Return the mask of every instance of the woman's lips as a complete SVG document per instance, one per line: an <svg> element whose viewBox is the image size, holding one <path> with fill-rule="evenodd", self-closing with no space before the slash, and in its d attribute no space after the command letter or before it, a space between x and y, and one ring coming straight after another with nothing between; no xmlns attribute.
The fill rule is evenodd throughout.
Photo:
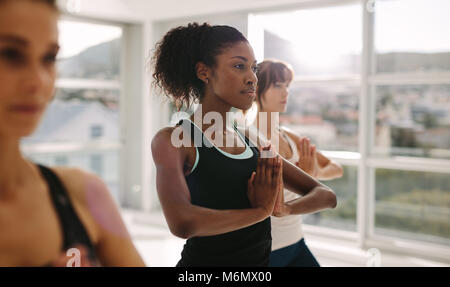
<svg viewBox="0 0 450 287"><path fill-rule="evenodd" d="M253 99L257 98L256 97L256 91L252 89L253 90L247 90L242 92L242 93L247 95L249 97Z"/></svg>
<svg viewBox="0 0 450 287"><path fill-rule="evenodd" d="M26 114L34 114L38 113L42 110L42 106L41 105L29 104L18 104L10 107L10 110L14 112Z"/></svg>

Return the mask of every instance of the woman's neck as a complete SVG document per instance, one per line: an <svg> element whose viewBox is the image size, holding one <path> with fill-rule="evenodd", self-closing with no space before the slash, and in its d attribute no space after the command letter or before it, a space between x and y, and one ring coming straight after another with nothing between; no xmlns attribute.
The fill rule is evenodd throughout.
<svg viewBox="0 0 450 287"><path fill-rule="evenodd" d="M26 174L30 169L29 163L24 159L20 151L20 145L18 139L8 139L0 138L0 197L8 197L10 193L14 192L16 186L23 184L27 178Z"/></svg>
<svg viewBox="0 0 450 287"><path fill-rule="evenodd" d="M257 128L259 132L263 135L269 140L270 140L274 137L278 138L279 134L279 113L277 112L270 112L265 110L258 105L256 121L255 122Z"/></svg>
<svg viewBox="0 0 450 287"><path fill-rule="evenodd" d="M230 125L230 118L232 115L231 111L231 106L221 100L217 97L204 97L203 101L201 101L199 106L191 117L192 121L200 127L204 131L210 127L214 125L216 129L220 129L225 132Z"/></svg>

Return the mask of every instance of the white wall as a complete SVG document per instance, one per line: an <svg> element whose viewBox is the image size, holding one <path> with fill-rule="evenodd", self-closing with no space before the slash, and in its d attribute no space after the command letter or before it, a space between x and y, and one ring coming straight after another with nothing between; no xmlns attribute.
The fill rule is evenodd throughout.
<svg viewBox="0 0 450 287"><path fill-rule="evenodd" d="M266 9L272 7L289 7L301 3L316 2L323 2L325 3L336 2L336 0L229 0L225 1L221 0L168 0L163 1L157 0L129 0L128 2L135 7L139 7L140 11L145 11L148 18L152 20L159 21L174 18L188 17L200 15L235 12L246 12Z"/></svg>
<svg viewBox="0 0 450 287"><path fill-rule="evenodd" d="M82 15L87 17L108 19L127 22L144 21L161 21L170 19L212 14L235 12L251 12L268 10L270 8L274 8L289 9L289 7L294 7L300 4L304 5L310 3L314 5L338 2L338 0L228 0L226 1L220 0L119 0L57 0L60 6L64 11L68 6L76 9ZM359 0L347 0L351 3ZM341 4L343 0L339 0Z"/></svg>
<svg viewBox="0 0 450 287"><path fill-rule="evenodd" d="M142 9L141 5L145 4L146 1L126 0L57 0L59 6L63 12L90 18L130 23L141 22L150 19L147 9Z"/></svg>

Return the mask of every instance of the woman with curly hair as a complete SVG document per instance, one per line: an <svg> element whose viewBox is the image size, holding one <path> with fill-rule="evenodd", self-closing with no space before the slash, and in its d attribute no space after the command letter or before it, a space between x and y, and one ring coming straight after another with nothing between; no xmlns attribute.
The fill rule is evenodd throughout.
<svg viewBox="0 0 450 287"><path fill-rule="evenodd" d="M186 26L177 27L168 32L158 44L154 57L154 81L175 103L199 101L200 105L190 118L179 122L178 126L162 128L152 139L152 152L157 172L157 191L168 226L173 234L187 240L177 266L268 266L271 248L270 216L273 212L276 200L283 185L304 194L314 191L319 191L327 195L329 206L335 205L336 197L332 191L312 178L295 166L277 156L262 157L262 146L256 147L249 139L250 131L240 131L225 120L212 124L211 115L224 119L231 108L248 109L256 96L257 77L255 56L246 38L237 30L228 26L214 26L192 23ZM182 131L190 136L188 144L179 145L174 139ZM238 145L225 145L225 139L230 139Z"/></svg>

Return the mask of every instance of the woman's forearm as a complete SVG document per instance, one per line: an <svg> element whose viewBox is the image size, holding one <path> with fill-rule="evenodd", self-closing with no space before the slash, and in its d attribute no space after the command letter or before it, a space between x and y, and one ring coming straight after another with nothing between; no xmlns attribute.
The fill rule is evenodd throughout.
<svg viewBox="0 0 450 287"><path fill-rule="evenodd" d="M343 168L337 163L333 161L331 161L324 167L319 167L317 175L317 179L322 180L330 180L341 177L343 174Z"/></svg>
<svg viewBox="0 0 450 287"><path fill-rule="evenodd" d="M236 209L230 210L218 210L192 205L186 211L185 216L183 221L179 222L178 227L173 228L172 233L181 238L188 238L200 236L211 236L226 233L250 226L266 219L270 214L269 212L261 208Z"/></svg>
<svg viewBox="0 0 450 287"><path fill-rule="evenodd" d="M285 203L289 214L305 214L312 213L326 209L331 208L335 208L337 204L336 196L334 192L319 185L306 195L291 201Z"/></svg>

